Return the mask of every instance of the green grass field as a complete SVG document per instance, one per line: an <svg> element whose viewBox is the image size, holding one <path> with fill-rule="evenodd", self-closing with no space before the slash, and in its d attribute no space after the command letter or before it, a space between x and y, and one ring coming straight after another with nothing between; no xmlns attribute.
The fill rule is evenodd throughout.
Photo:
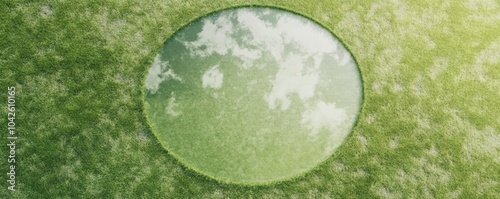
<svg viewBox="0 0 500 199"><path fill-rule="evenodd" d="M154 3L144 1L24 1L14 0L0 2L0 82L2 106L2 131L0 171L9 173L8 108L8 87L15 86L16 92L16 191L8 190L8 175L3 174L0 198L496 198L500 192L500 0L429 1L287 1L165 1ZM174 32L194 19L217 10L240 5L268 5L281 7L307 16L332 30L349 49L357 61L363 80L364 102L356 127L332 156L312 171L294 180L267 186L244 186L220 183L188 169L179 163L160 145L147 123L143 110L143 84L149 68L164 43Z"/></svg>

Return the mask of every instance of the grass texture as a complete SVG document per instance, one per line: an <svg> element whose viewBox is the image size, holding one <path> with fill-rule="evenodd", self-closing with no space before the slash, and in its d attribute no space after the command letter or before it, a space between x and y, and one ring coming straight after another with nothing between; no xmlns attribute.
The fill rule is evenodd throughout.
<svg viewBox="0 0 500 199"><path fill-rule="evenodd" d="M500 2L495 0L433 1L326 1L255 0L215 1L90 1L28 1L12 0L0 2L0 87L16 86L16 126L19 136L17 148L17 188L15 192L8 191L5 179L0 190L0 198L495 198L500 193L500 84ZM330 29L344 42L358 62L364 83L364 102L357 126L334 155L318 167L301 178L269 186L248 187L219 183L183 167L161 147L149 129L142 111L142 86L147 71L164 41L178 29L196 18L219 9L246 4L279 6L302 14L316 20ZM0 170L7 173L7 147L2 142ZM1 126L7 127L6 108L2 108ZM0 97L6 107L7 91L1 91Z"/></svg>

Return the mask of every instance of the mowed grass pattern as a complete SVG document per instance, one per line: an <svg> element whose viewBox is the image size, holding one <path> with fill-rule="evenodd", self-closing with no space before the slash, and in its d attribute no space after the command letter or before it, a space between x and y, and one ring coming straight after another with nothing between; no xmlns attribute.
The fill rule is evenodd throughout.
<svg viewBox="0 0 500 199"><path fill-rule="evenodd" d="M418 197L433 198L493 198L500 194L499 138L500 126L498 99L500 84L500 35L500 2L494 0L401 2L397 1L211 1L165 1L154 3L138 1L68 1L28 2L15 0L0 3L0 47L1 87L17 86L17 128L19 133L17 191L9 192L6 187L0 190L0 198L25 198L48 197L71 198L240 198L325 198L374 197L395 198ZM147 71L164 41L179 28L198 17L219 9L245 4L275 5L304 14L333 30L357 59L364 82L364 105L357 126L337 152L322 165L302 178L270 186L250 187L222 184L194 173L177 163L160 145L149 130L142 112L142 85ZM0 168L7 169L7 161L0 161ZM5 100L7 92L0 92L0 97ZM8 150L1 150L2 157L6 157ZM4 127L8 120L1 118Z"/></svg>

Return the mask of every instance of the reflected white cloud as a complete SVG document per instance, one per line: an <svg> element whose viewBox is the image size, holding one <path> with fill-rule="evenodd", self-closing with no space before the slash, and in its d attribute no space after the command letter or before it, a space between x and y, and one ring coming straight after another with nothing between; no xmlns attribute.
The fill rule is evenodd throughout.
<svg viewBox="0 0 500 199"><path fill-rule="evenodd" d="M343 66L352 61L353 61L353 59L349 53L344 50L339 50L338 52L334 54L335 61L336 60L339 64L339 65Z"/></svg>
<svg viewBox="0 0 500 199"><path fill-rule="evenodd" d="M222 86L223 80L223 75L218 68L219 66L220 65L216 65L212 67L205 72L202 77L202 84L203 88L209 88L218 89Z"/></svg>
<svg viewBox="0 0 500 199"><path fill-rule="evenodd" d="M277 61L281 61L285 48L285 44L289 45L294 44L306 55L314 57L315 62L319 64L322 58L325 53L335 53L340 43L337 40L333 39L331 33L330 33L322 27L308 20L292 15L277 15L278 19L275 25L273 25L266 21L261 19L259 15L249 9L240 9L237 14L238 24L250 32L253 37L252 44L256 46L264 47L264 50L269 51Z"/></svg>
<svg viewBox="0 0 500 199"><path fill-rule="evenodd" d="M147 91L148 91L153 94L158 90L160 83L166 80L170 79L174 79L178 81L182 81L182 78L175 74L173 70L169 68L166 72L165 70L168 68L168 61L162 61L160 58L160 54L158 54L155 58L151 67L149 70L146 80L146 86L145 84Z"/></svg>
<svg viewBox="0 0 500 199"><path fill-rule="evenodd" d="M171 116L174 117L180 116L182 113L183 112L179 111L176 110L179 104L175 102L177 101L176 100L174 92L171 93L171 98L168 99L167 107L165 109L166 113Z"/></svg>
<svg viewBox="0 0 500 199"><path fill-rule="evenodd" d="M280 65L280 69L276 75L271 92L265 95L264 98L272 110L278 107L282 110L288 109L291 104L289 97L289 95L296 93L302 101L303 100L313 97L314 93L315 87L319 79L319 70L305 70L304 62L304 58L298 55L292 54L287 57Z"/></svg>
<svg viewBox="0 0 500 199"><path fill-rule="evenodd" d="M301 122L302 125L310 130L311 130L311 135L314 136L322 129L325 128L329 130L329 131L333 131L336 127L343 123L347 118L347 114L345 109L339 108L336 107L335 103L326 103L322 101L318 101L314 107L303 112Z"/></svg>
<svg viewBox="0 0 500 199"><path fill-rule="evenodd" d="M325 53L331 53L336 50L337 42L333 40L331 34L323 28L318 25L311 22L312 21L307 21L303 18L299 18L291 15L283 15L279 19L277 25L276 32L282 33L285 43L290 43L294 42L299 46L303 53L310 55L320 54Z"/></svg>
<svg viewBox="0 0 500 199"><path fill-rule="evenodd" d="M270 9L265 9L261 13L249 8L243 8L233 12L223 13L214 18L202 20L202 30L197 34L198 38L194 41L183 41L192 56L206 57L215 54L239 58L243 62L238 66L244 70L252 67L254 62L262 58L263 54L269 54L275 61L279 70L272 81L272 88L268 93L264 94L263 98L271 109L287 110L291 105L290 97L295 94L302 100L307 100L314 96L315 88L319 80L319 75L322 62L325 56L332 56L338 64L344 65L353 59L350 55L334 37L327 30L315 23L305 18L287 14L279 14L270 16L273 20L263 19L266 13L270 14ZM222 83L222 77L217 68L212 68L202 76L203 88L219 88Z"/></svg>
<svg viewBox="0 0 500 199"><path fill-rule="evenodd" d="M216 53L225 56L231 52L232 56L240 58L244 63L239 67L247 68L252 66L252 62L261 56L261 51L256 49L247 48L240 46L234 37L234 32L238 27L233 24L230 15L221 15L214 21L207 19L203 20L203 24L202 31L198 35L198 40L191 42L182 42L190 51L190 56L197 56L206 57ZM247 42L247 46L252 44Z"/></svg>
<svg viewBox="0 0 500 199"><path fill-rule="evenodd" d="M192 55L196 55L204 57L212 54L213 53L217 53L221 55L226 55L230 49L234 47L234 40L230 36L234 30L233 24L230 20L229 16L223 14L214 21L207 19L203 20L203 24L202 31L198 35L198 40L191 42L186 42L185 44L191 51ZM199 50L200 47L205 47L205 50Z"/></svg>
<svg viewBox="0 0 500 199"><path fill-rule="evenodd" d="M254 12L248 9L239 9L237 13L237 19L241 28L249 31L252 36L252 40L247 42L255 46L258 46L264 51L270 52L273 57L278 61L282 60L281 58L284 51L284 43L283 39L281 35L284 32L280 32L274 27L269 23L259 18L259 16Z"/></svg>

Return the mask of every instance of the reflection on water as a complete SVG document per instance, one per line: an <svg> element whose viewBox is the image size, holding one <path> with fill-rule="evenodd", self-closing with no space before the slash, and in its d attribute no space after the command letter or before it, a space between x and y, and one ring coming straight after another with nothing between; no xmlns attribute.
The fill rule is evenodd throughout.
<svg viewBox="0 0 500 199"><path fill-rule="evenodd" d="M215 13L184 27L167 42L153 62L146 80L146 109L160 140L178 159L204 174L226 181L248 183L278 180L293 176L313 167L330 155L341 143L352 127L360 108L361 98L361 83L358 70L349 52L333 35L322 27L306 18L285 11L265 8L240 8ZM221 154L221 150L230 152Z"/></svg>
<svg viewBox="0 0 500 199"><path fill-rule="evenodd" d="M218 65L215 65L205 72L202 77L202 87L205 88L209 87L210 88L217 89L221 87L223 80L223 75L218 69Z"/></svg>

